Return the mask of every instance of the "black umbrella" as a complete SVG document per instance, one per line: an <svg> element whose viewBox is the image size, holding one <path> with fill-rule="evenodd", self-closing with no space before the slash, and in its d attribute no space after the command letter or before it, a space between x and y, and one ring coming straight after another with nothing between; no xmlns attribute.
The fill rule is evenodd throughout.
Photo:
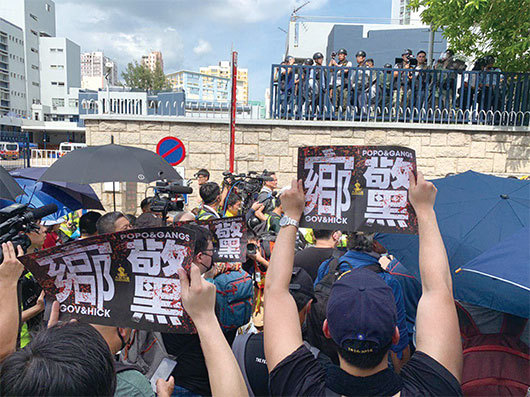
<svg viewBox="0 0 530 397"><path fill-rule="evenodd" d="M160 179L173 180L182 180L182 178L173 167L168 164L164 159L155 153L144 149L113 144L99 146L92 146L71 151L59 159L40 177L38 181L54 182L72 182L86 184L105 182L138 182L149 183Z"/></svg>
<svg viewBox="0 0 530 397"><path fill-rule="evenodd" d="M15 179L0 165L0 198L5 199L11 201L15 201L18 196L25 194L23 189L19 186Z"/></svg>

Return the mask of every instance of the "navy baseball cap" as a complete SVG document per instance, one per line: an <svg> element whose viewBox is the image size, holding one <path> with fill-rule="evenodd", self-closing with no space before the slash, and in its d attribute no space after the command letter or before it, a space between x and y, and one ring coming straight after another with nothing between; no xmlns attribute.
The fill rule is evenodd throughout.
<svg viewBox="0 0 530 397"><path fill-rule="evenodd" d="M327 316L329 331L334 342L343 349L356 353L371 353L376 352L391 343L397 321L396 306L392 290L378 274L370 270L361 268L351 270L342 274L338 280L333 284L327 306Z"/></svg>

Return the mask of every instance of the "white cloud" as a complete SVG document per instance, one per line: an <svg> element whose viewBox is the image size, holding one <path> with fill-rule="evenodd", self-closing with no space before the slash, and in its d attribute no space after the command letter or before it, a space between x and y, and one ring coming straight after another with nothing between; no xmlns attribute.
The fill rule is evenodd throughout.
<svg viewBox="0 0 530 397"><path fill-rule="evenodd" d="M212 47L210 43L209 42L202 39L199 39L198 44L193 48L193 52L197 55L204 55L209 53L212 51Z"/></svg>
<svg viewBox="0 0 530 397"><path fill-rule="evenodd" d="M214 17L233 22L240 23L253 23L282 18L292 13L294 9L302 5L307 1L301 0L228 0L224 1L213 1L209 3L209 10ZM313 0L300 11L301 15L305 11L318 9L325 5L329 0Z"/></svg>

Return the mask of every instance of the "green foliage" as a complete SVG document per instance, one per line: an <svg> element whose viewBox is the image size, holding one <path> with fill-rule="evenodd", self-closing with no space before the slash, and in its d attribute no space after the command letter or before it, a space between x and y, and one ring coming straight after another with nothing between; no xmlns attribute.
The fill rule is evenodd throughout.
<svg viewBox="0 0 530 397"><path fill-rule="evenodd" d="M421 6L426 7L421 16L423 22L429 25L434 29L442 29L451 49L464 55L476 58L486 55L493 55L496 59L496 66L504 71L525 72L530 72L530 0L411 0L410 7L417 10Z"/></svg>
<svg viewBox="0 0 530 397"><path fill-rule="evenodd" d="M158 91L170 88L169 83L164 74L162 69L158 63L154 71L151 71L146 65L140 64L136 61L128 63L126 71L121 73L127 87L145 90L153 90Z"/></svg>

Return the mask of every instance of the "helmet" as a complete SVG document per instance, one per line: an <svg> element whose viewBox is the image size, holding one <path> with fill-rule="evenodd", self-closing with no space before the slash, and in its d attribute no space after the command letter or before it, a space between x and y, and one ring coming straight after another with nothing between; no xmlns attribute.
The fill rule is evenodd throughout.
<svg viewBox="0 0 530 397"><path fill-rule="evenodd" d="M347 50L343 48L342 48L338 50L337 54L341 54L348 55L347 52Z"/></svg>
<svg viewBox="0 0 530 397"><path fill-rule="evenodd" d="M412 50L410 49L406 49L402 52L402 56L405 55L412 55Z"/></svg>
<svg viewBox="0 0 530 397"><path fill-rule="evenodd" d="M495 58L493 56L489 55L488 54L485 58L485 64L486 66L491 65L493 65L495 62Z"/></svg>
<svg viewBox="0 0 530 397"><path fill-rule="evenodd" d="M322 59L324 58L323 54L320 52L316 52L313 56L313 60Z"/></svg>
<svg viewBox="0 0 530 397"><path fill-rule="evenodd" d="M383 68L387 68L389 69L393 68L392 64L388 63L384 64Z"/></svg>
<svg viewBox="0 0 530 397"><path fill-rule="evenodd" d="M312 58L308 58L304 61L304 65L308 65L309 66L313 65L313 63L314 63Z"/></svg>
<svg viewBox="0 0 530 397"><path fill-rule="evenodd" d="M356 57L366 57L366 52L362 50L361 50L356 53Z"/></svg>

